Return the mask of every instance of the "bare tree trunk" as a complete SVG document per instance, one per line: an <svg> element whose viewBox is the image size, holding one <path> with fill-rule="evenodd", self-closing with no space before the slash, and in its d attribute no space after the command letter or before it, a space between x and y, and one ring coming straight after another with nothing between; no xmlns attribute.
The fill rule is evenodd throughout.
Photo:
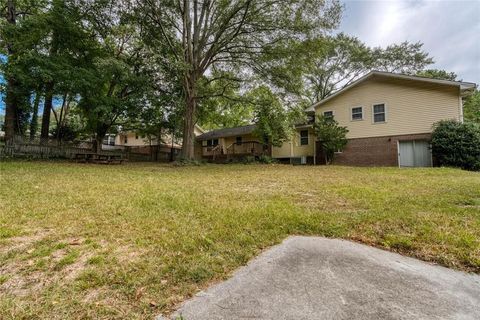
<svg viewBox="0 0 480 320"><path fill-rule="evenodd" d="M49 135L50 117L53 104L53 89L54 85L53 82L49 82L46 86L45 95L44 108L42 118L41 137L42 141L48 139Z"/></svg>
<svg viewBox="0 0 480 320"><path fill-rule="evenodd" d="M35 93L35 98L33 107L32 118L30 124L30 141L34 140L38 126L38 109L40 101L41 95L41 89Z"/></svg>

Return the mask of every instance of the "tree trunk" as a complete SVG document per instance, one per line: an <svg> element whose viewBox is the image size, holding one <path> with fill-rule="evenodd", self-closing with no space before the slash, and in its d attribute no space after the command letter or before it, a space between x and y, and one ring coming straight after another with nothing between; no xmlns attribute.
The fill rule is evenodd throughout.
<svg viewBox="0 0 480 320"><path fill-rule="evenodd" d="M5 103L6 101L5 118L5 139L7 142L13 139L15 133L16 113L17 106L16 99L14 91L15 81L14 79L9 77L7 81L7 89Z"/></svg>
<svg viewBox="0 0 480 320"><path fill-rule="evenodd" d="M186 99L186 108L185 112L183 132L182 153L182 158L189 160L194 160L194 130L196 107L196 100L194 94L191 90L187 90Z"/></svg>
<svg viewBox="0 0 480 320"><path fill-rule="evenodd" d="M41 138L43 140L48 140L49 135L50 117L53 104L53 89L54 85L53 82L49 82L46 86L45 95L44 108L42 117Z"/></svg>
<svg viewBox="0 0 480 320"><path fill-rule="evenodd" d="M34 140L38 126L38 109L41 96L40 92L42 90L38 90L35 95L35 97L32 114L32 118L30 124L30 141Z"/></svg>
<svg viewBox="0 0 480 320"><path fill-rule="evenodd" d="M102 145L104 137L104 135L102 136L97 134L96 137L94 146L95 148L94 152L98 153L99 152L102 150Z"/></svg>

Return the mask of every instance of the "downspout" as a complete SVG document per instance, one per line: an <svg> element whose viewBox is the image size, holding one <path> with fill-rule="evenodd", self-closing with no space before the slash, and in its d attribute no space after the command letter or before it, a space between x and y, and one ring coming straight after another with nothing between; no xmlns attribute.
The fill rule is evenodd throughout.
<svg viewBox="0 0 480 320"><path fill-rule="evenodd" d="M462 123L464 123L463 105L463 103L461 87L459 85L459 121Z"/></svg>
<svg viewBox="0 0 480 320"><path fill-rule="evenodd" d="M293 164L294 151L293 146L296 136L296 132L295 131L294 136L290 143L290 163Z"/></svg>

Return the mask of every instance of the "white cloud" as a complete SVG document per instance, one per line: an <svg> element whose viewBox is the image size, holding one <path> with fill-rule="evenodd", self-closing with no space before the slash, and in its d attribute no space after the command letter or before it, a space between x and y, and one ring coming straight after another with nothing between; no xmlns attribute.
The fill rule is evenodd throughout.
<svg viewBox="0 0 480 320"><path fill-rule="evenodd" d="M415 42L419 41L424 43L424 49L433 57L436 62L432 67L456 72L464 81L474 81L480 84L480 0L463 1L361 1L343 0L346 8L341 27L341 31L356 36L370 46L383 46L404 41Z"/></svg>

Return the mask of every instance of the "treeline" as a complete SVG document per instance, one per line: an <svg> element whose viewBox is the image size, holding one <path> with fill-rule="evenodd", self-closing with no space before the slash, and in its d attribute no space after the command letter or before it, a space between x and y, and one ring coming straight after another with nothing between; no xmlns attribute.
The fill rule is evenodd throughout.
<svg viewBox="0 0 480 320"><path fill-rule="evenodd" d="M274 0L162 0L1 0L0 40L1 70L6 80L2 87L6 106L4 130L7 140L16 135L46 138L72 139L80 134L92 138L98 146L106 134L118 130L134 130L149 137L160 137L165 130L183 139L183 157L193 158L193 128L196 123L209 128L255 122L259 124L259 134L271 143L277 143L288 136L289 125L303 115L301 110L309 104L321 99L373 69L413 74L422 70L434 61L422 49L422 43L402 43L383 48L370 48L354 37L334 33L341 18L342 8L337 0L287 0L280 5ZM38 110L43 110L40 122Z"/></svg>

